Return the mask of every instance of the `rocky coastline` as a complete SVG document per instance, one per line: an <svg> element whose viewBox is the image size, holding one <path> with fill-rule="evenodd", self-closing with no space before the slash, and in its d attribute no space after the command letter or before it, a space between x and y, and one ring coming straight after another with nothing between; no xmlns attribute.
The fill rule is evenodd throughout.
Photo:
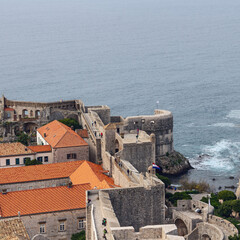
<svg viewBox="0 0 240 240"><path fill-rule="evenodd" d="M173 153L168 154L168 153L164 156L158 158L156 162L161 168L163 174L165 175L176 176L186 173L188 170L193 169L193 168L190 163L189 160L180 153L176 151L171 152Z"/></svg>

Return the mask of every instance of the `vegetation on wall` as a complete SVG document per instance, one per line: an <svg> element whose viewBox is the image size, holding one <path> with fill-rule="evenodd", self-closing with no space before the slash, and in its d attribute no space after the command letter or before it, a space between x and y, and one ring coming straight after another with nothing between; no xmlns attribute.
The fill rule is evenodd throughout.
<svg viewBox="0 0 240 240"><path fill-rule="evenodd" d="M71 240L85 240L86 239L85 236L85 231L84 230L80 232L72 235Z"/></svg>
<svg viewBox="0 0 240 240"><path fill-rule="evenodd" d="M167 177L163 176L158 173L156 173L156 176L165 184L165 188L166 188L171 185L171 180Z"/></svg>
<svg viewBox="0 0 240 240"><path fill-rule="evenodd" d="M189 200L187 199L191 200L193 198L190 195L185 192L175 192L172 196L171 193L166 194L166 199L168 196L168 200L175 206L177 206L177 201L180 200Z"/></svg>
<svg viewBox="0 0 240 240"><path fill-rule="evenodd" d="M22 132L21 132L17 138L17 141L22 143L23 145L28 146L30 138L29 137L26 133Z"/></svg>
<svg viewBox="0 0 240 240"><path fill-rule="evenodd" d="M58 121L66 125L71 128L72 126L73 128L73 130L78 129L82 129L82 127L78 122L77 120L70 118L64 118L66 119L62 119Z"/></svg>
<svg viewBox="0 0 240 240"><path fill-rule="evenodd" d="M43 163L35 159L31 160L29 157L27 160L26 158L25 165L26 166L35 165L39 165Z"/></svg>

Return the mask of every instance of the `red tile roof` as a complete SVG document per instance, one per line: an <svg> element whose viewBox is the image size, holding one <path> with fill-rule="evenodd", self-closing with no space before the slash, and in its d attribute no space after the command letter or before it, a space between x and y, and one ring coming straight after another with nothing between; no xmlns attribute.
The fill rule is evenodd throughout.
<svg viewBox="0 0 240 240"><path fill-rule="evenodd" d="M0 184L18 183L25 182L37 181L51 179L66 178L70 176L84 161L71 161L69 162L57 163L49 164L37 165L20 167L4 168L0 168Z"/></svg>
<svg viewBox="0 0 240 240"><path fill-rule="evenodd" d="M76 131L79 136L83 138L88 138L89 136L88 137L88 133L87 129L77 129Z"/></svg>
<svg viewBox="0 0 240 240"><path fill-rule="evenodd" d="M87 161L83 161L83 163L77 168L75 172L71 174L70 178L73 184L91 183L91 188L103 189L117 187L114 183L114 180L110 177L104 174L105 171L103 169L100 165Z"/></svg>
<svg viewBox="0 0 240 240"><path fill-rule="evenodd" d="M56 120L53 121L49 123L50 124L45 125L38 129L38 131L45 140L54 148L70 147L81 146L87 146L88 144L75 132L70 128L64 124Z"/></svg>
<svg viewBox="0 0 240 240"><path fill-rule="evenodd" d="M4 108L4 111L14 111L14 109L12 108Z"/></svg>
<svg viewBox="0 0 240 240"><path fill-rule="evenodd" d="M50 145L38 145L36 146L28 146L28 148L34 152L51 152L52 150Z"/></svg>
<svg viewBox="0 0 240 240"><path fill-rule="evenodd" d="M10 192L6 194L0 194L0 203L1 217L13 217L18 215L18 211L22 215L27 215L68 210L77 209L81 209L86 207L86 191L91 189L90 184L84 184L80 185L76 185L69 188L66 186L38 189L28 190L22 191Z"/></svg>
<svg viewBox="0 0 240 240"><path fill-rule="evenodd" d="M21 143L19 142L14 142L12 143L1 143L0 146L0 156L10 156L25 155L34 154L34 152L30 149Z"/></svg>

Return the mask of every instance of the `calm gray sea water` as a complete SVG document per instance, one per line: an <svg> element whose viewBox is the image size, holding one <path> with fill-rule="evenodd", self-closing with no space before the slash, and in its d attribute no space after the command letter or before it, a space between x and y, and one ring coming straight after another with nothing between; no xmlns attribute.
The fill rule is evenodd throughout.
<svg viewBox="0 0 240 240"><path fill-rule="evenodd" d="M240 106L239 101L240 79L240 0L234 0L91 0L0 0L0 93L4 93L7 98L23 100L46 101L81 98L87 105L106 104L111 107L113 115L122 115L151 114L159 101L159 107L173 111L175 124L174 131L175 149L181 152L191 159L192 164L196 169L189 172L187 178L208 180L216 185L229 185L236 184L237 180L229 180L229 176L240 177ZM200 159L196 156L203 153L210 156ZM213 183L211 178L217 178Z"/></svg>

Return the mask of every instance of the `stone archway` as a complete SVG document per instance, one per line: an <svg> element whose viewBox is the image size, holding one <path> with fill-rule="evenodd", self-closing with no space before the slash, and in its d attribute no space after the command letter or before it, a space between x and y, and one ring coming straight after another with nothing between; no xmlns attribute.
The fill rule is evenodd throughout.
<svg viewBox="0 0 240 240"><path fill-rule="evenodd" d="M76 114L71 114L67 116L67 118L76 120L77 122L78 120L78 115Z"/></svg>
<svg viewBox="0 0 240 240"><path fill-rule="evenodd" d="M37 234L33 236L31 240L47 240L49 239L45 237L45 236L41 234Z"/></svg>
<svg viewBox="0 0 240 240"><path fill-rule="evenodd" d="M28 123L24 123L23 126L23 131L25 131L27 133L31 133L35 131L37 129L38 125L36 123L30 122L26 122Z"/></svg>
<svg viewBox="0 0 240 240"><path fill-rule="evenodd" d="M40 110L36 110L35 113L35 118L39 119L40 117Z"/></svg>
<svg viewBox="0 0 240 240"><path fill-rule="evenodd" d="M208 236L210 235L204 234L203 234L201 238L201 240L210 240L212 239Z"/></svg>
<svg viewBox="0 0 240 240"><path fill-rule="evenodd" d="M178 235L180 236L184 236L188 234L187 226L186 225L183 221L184 220L178 219L175 220L175 224L177 227Z"/></svg>
<svg viewBox="0 0 240 240"><path fill-rule="evenodd" d="M22 117L24 118L28 117L29 112L28 111L27 109L23 109L22 112Z"/></svg>

